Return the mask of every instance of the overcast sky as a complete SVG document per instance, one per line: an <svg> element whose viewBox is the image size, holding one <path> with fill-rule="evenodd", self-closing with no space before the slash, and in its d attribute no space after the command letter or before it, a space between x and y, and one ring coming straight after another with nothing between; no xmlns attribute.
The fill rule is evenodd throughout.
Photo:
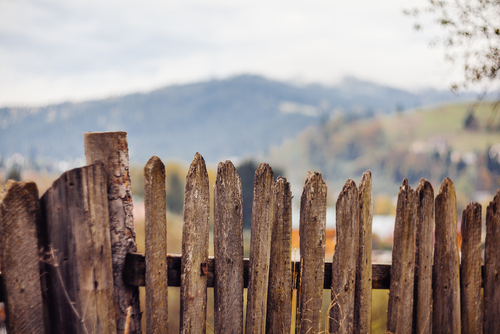
<svg viewBox="0 0 500 334"><path fill-rule="evenodd" d="M75 101L154 89L162 86L231 76L244 73L259 74L275 79L304 83L314 82L331 85L348 76L412 90L416 90L426 87L446 88L461 74L445 62L442 49L430 49L427 44L437 31L417 32L412 29L413 19L402 15L402 9L424 4L426 0L354 0L348 1L328 0L324 1L218 0L205 1L187 0L142 1L108 0L71 1L67 0L0 0L0 105L37 105L68 100Z"/></svg>

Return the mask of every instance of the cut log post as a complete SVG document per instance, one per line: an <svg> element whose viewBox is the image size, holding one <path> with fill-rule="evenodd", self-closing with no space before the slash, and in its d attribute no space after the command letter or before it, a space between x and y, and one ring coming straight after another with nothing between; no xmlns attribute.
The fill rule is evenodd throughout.
<svg viewBox="0 0 500 334"><path fill-rule="evenodd" d="M392 333L412 333L413 306L414 286L415 253L416 247L416 199L415 192L409 185L407 179L404 179L403 183L399 190L396 212L396 217L392 255L391 278L387 318L387 332Z"/></svg>
<svg viewBox="0 0 500 334"><path fill-rule="evenodd" d="M241 181L235 167L229 160L224 163L218 163L217 175L214 192L214 250L215 264L214 297L214 327L215 333L243 333L243 304L244 274L243 257L244 251L243 242L242 197Z"/></svg>
<svg viewBox="0 0 500 334"><path fill-rule="evenodd" d="M299 323L299 334L312 333L319 333L321 330L322 312L322 300L323 290L324 268L325 245L326 239L326 208L327 188L325 183L322 178L321 173L315 172L313 173L309 172L306 179L304 188L301 197L299 234L300 238L301 269L300 276L299 303L300 314L298 315Z"/></svg>
<svg viewBox="0 0 500 334"><path fill-rule="evenodd" d="M355 182L349 178L345 184L336 202L336 221L337 241L333 257L332 268L331 295L331 299L329 319L329 333L353 333L354 325L354 313L356 273L356 263L359 238L359 194ZM318 330L314 330L313 333L318 333Z"/></svg>
<svg viewBox="0 0 500 334"><path fill-rule="evenodd" d="M445 178L442 183L438 194L435 200L435 244L433 274L433 314L432 318L434 330L439 330L440 333L461 333L460 306L460 272L459 254L457 242L457 215L456 196L453 183L450 178Z"/></svg>
<svg viewBox="0 0 500 334"><path fill-rule="evenodd" d="M160 158L153 156L148 162L144 168L145 190L144 199L145 203L145 255L146 263L146 331L148 334L153 333L167 333L168 325L168 289L167 240L166 201L165 178L165 167Z"/></svg>
<svg viewBox="0 0 500 334"><path fill-rule="evenodd" d="M133 214L133 206L129 170L128 146L125 132L89 132L84 134L85 153L87 166L99 161L104 163L107 175L110 235L112 254L113 274L117 332L123 334L125 327L129 306L131 311L129 319L129 334L141 334L141 314L138 288L124 283L122 276L126 254L137 251Z"/></svg>
<svg viewBox="0 0 500 334"><path fill-rule="evenodd" d="M32 182L17 182L9 180L0 194L0 270L2 274L2 292L6 308L6 329L9 334L38 333L45 333L44 319L37 238L37 221L40 216L40 208L36 184Z"/></svg>
<svg viewBox="0 0 500 334"><path fill-rule="evenodd" d="M273 217L274 198L273 194L274 174L269 164L261 163L255 174L252 213L250 256L249 279L249 283L247 295L247 309L246 316L245 333L265 333L269 271L270 258L271 236Z"/></svg>
<svg viewBox="0 0 500 334"><path fill-rule="evenodd" d="M209 224L210 204L209 181L204 158L197 152L186 177L182 247L181 274L181 305L180 314L181 320L180 333L206 333L207 284L207 273L209 238Z"/></svg>
<svg viewBox="0 0 500 334"><path fill-rule="evenodd" d="M434 210L434 193L432 185L425 179L422 178L416 190L417 211L416 226L417 226L416 235L415 275L413 326L413 333L432 334L432 276L433 254Z"/></svg>
<svg viewBox="0 0 500 334"><path fill-rule="evenodd" d="M272 238L270 264L268 296L267 302L266 333L277 333L275 334L289 333L291 329L292 295L293 291L292 282L292 276L290 271L291 265L291 247L292 225L292 196L290 188L290 183L284 177L279 177L274 184L274 203L272 231Z"/></svg>

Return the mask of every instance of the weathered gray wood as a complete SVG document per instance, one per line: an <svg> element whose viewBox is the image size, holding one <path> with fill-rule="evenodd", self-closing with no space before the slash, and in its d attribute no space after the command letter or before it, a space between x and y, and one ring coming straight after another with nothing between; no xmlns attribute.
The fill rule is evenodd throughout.
<svg viewBox="0 0 500 334"><path fill-rule="evenodd" d="M461 317L461 324L462 334L482 333L483 328L481 306L481 225L482 221L481 212L482 206L477 203L470 203L462 214L461 229L462 239L461 252L460 283Z"/></svg>
<svg viewBox="0 0 500 334"><path fill-rule="evenodd" d="M433 251L434 213L434 193L432 185L426 179L421 179L416 191L417 210L416 227L417 225L416 236L415 273L414 305L413 322L413 334L428 334L432 333L432 275Z"/></svg>
<svg viewBox="0 0 500 334"><path fill-rule="evenodd" d="M299 333L319 333L321 330L322 312L322 303L325 247L326 237L326 208L327 188L325 183L322 178L321 173L315 172L314 173L308 172L301 198L300 215L300 225L299 229L300 241L301 267L300 277L299 302L300 313L297 318L299 321Z"/></svg>
<svg viewBox="0 0 500 334"><path fill-rule="evenodd" d="M166 201L165 178L165 167L160 158L153 156L148 162L144 169L145 191L144 195L145 209L145 227L146 287L146 333L167 333L168 326L168 290L167 239Z"/></svg>
<svg viewBox="0 0 500 334"><path fill-rule="evenodd" d="M484 297L483 330L485 334L497 333L500 326L500 249L500 190L498 190L493 200L489 204L487 208L486 219L485 259L484 272Z"/></svg>
<svg viewBox="0 0 500 334"><path fill-rule="evenodd" d="M247 309L246 316L245 333L264 333L266 325L267 298L269 273L271 236L273 217L274 196L273 193L274 175L270 165L261 162L255 174L252 213L249 278L249 283L247 295Z"/></svg>
<svg viewBox="0 0 500 334"><path fill-rule="evenodd" d="M44 323L41 286L39 270L39 258L37 240L37 220L40 216L40 209L36 184L32 182L17 182L9 180L0 194L0 270L2 274L2 291L6 309L6 322L7 332L11 334L36 333L45 333Z"/></svg>
<svg viewBox="0 0 500 334"><path fill-rule="evenodd" d="M274 208L272 230L272 238L270 264L266 324L266 333L289 333L291 329L292 295L293 291L292 282L292 276L290 272L291 264L291 247L292 225L292 196L290 188L290 183L284 177L279 177L274 184Z"/></svg>
<svg viewBox="0 0 500 334"><path fill-rule="evenodd" d="M356 282L356 272L359 238L360 232L359 225L359 212L360 214L359 194L355 182L349 178L346 182L336 202L336 233L337 241L333 258L332 267L331 299L329 319L329 333L353 333L354 325L354 310Z"/></svg>
<svg viewBox="0 0 500 334"><path fill-rule="evenodd" d="M141 317L138 287L125 285L122 278L123 267L126 254L137 250L133 214L133 206L130 181L128 148L126 132L89 132L84 134L86 162L89 165L99 161L104 163L107 175L109 218L112 255L114 290L114 297L116 309L116 321L118 334L122 334L125 328L128 307L132 306L129 328L129 334L141 334Z"/></svg>
<svg viewBox="0 0 500 334"><path fill-rule="evenodd" d="M459 255L457 243L457 217L456 196L453 183L450 178L445 178L442 183L438 194L435 201L435 244L433 274L433 310L432 321L433 330L439 330L440 333L460 333L460 310Z"/></svg>
<svg viewBox="0 0 500 334"><path fill-rule="evenodd" d="M358 195L359 213L359 230L358 253L356 264L355 302L354 305L354 324L353 333L369 333L371 330L372 298L372 267L371 263L372 247L372 224L373 216L372 193L372 175L369 170L363 174L359 187Z"/></svg>
<svg viewBox="0 0 500 334"><path fill-rule="evenodd" d="M52 331L56 333L116 333L115 310L113 303L113 284L111 250L110 244L107 184L105 168L100 162L96 164L68 171L61 176L41 198L43 228L46 232L45 250L49 280L48 293Z"/></svg>
<svg viewBox="0 0 500 334"><path fill-rule="evenodd" d="M416 196L415 191L409 186L407 178L403 182L399 190L396 212L396 217L393 244L390 288L387 321L387 332L394 333L412 333L414 283L415 256L416 244Z"/></svg>
<svg viewBox="0 0 500 334"><path fill-rule="evenodd" d="M204 272L204 268L208 263L209 229L210 200L208 175L204 159L200 154L196 153L186 177L184 208L184 217L182 243L181 280L181 307L180 312L181 320L180 333L206 333L207 284L207 276Z"/></svg>
<svg viewBox="0 0 500 334"><path fill-rule="evenodd" d="M244 282L243 251L242 197L241 180L234 166L229 160L224 163L219 163L214 191L214 252L215 260L214 301L214 329L216 333L243 333L243 294Z"/></svg>

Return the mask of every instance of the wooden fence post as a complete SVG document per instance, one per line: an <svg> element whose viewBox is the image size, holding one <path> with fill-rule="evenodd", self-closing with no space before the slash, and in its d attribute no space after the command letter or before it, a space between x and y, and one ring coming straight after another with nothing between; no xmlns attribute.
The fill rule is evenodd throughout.
<svg viewBox="0 0 500 334"><path fill-rule="evenodd" d="M218 166L214 194L214 254L215 260L214 305L214 327L215 333L243 333L243 296L244 282L243 255L244 251L243 244L242 199L241 181L235 167L229 160L224 163L220 162Z"/></svg>
<svg viewBox="0 0 500 334"><path fill-rule="evenodd" d="M274 198L273 194L274 174L269 164L261 163L255 174L252 214L250 256L249 273L249 281L247 293L247 307L245 333L265 333L269 271L270 258L271 236L273 217Z"/></svg>
<svg viewBox="0 0 500 334"><path fill-rule="evenodd" d="M37 220L40 216L37 185L32 182L16 182L9 180L0 194L0 269L3 283L2 290L6 305L6 325L8 334L39 333L45 333L43 309L37 236Z"/></svg>
<svg viewBox="0 0 500 334"><path fill-rule="evenodd" d="M271 255L270 259L269 280L266 323L266 333L277 333L275 334L289 333L291 329L292 295L293 292L291 270L291 246L292 224L292 196L290 188L290 183L284 177L279 177L274 184L274 208L273 213Z"/></svg>
<svg viewBox="0 0 500 334"><path fill-rule="evenodd" d="M160 158L153 156L148 162L144 168L145 190L144 198L145 204L145 248L146 278L146 333L167 333L168 329L168 287L167 242L166 201L165 178L165 167Z"/></svg>
<svg viewBox="0 0 500 334"><path fill-rule="evenodd" d="M104 163L107 174L109 217L113 269L114 297L116 309L116 322L118 334L124 333L129 306L131 311L129 327L129 334L141 334L141 317L138 287L125 284L122 276L126 254L137 252L133 214L133 206L130 183L129 166L128 146L125 132L86 132L84 136L85 152L87 166L99 161Z"/></svg>
<svg viewBox="0 0 500 334"><path fill-rule="evenodd" d="M329 333L353 333L354 321L354 314L356 271L356 261L358 252L359 232L359 210L360 206L358 201L359 195L355 182L349 178L346 182L336 202L336 230L337 241L332 264L331 301L329 316ZM317 334L320 330L314 330Z"/></svg>
<svg viewBox="0 0 500 334"><path fill-rule="evenodd" d="M456 196L453 183L450 178L445 178L442 183L438 194L435 200L435 244L433 274L433 313L432 317L434 331L439 329L440 333L461 333L460 306L460 300L459 255L457 243L457 215Z"/></svg>
<svg viewBox="0 0 500 334"><path fill-rule="evenodd" d="M300 313L297 319L299 319L299 334L312 333L319 333L321 330L322 312L322 302L324 271L324 264L326 233L326 208L327 188L325 183L322 178L321 173L315 172L314 173L308 172L301 198L299 235L300 237L301 273L299 295L300 304L299 302Z"/></svg>
<svg viewBox="0 0 500 334"><path fill-rule="evenodd" d="M412 333L414 283L415 255L416 242L415 244L416 230L416 200L415 192L409 185L407 179L404 179L402 185L399 190L396 215L392 256L391 277L387 321L387 332L392 333Z"/></svg>

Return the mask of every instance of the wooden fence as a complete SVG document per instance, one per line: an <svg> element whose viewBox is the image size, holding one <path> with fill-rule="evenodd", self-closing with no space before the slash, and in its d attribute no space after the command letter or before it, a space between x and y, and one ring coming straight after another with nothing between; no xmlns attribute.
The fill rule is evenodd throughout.
<svg viewBox="0 0 500 334"><path fill-rule="evenodd" d="M168 321L179 321L181 333L206 333L207 288L214 288L214 332L219 333L320 333L322 329L322 296L325 289L331 290L331 301L327 316L329 333L368 333L371 329L371 289L389 289L387 333L499 333L500 322L500 190L487 208L484 266L481 257L481 205L473 203L463 210L461 225L463 242L460 251L457 241L457 209L453 182L448 178L443 181L436 197L430 183L423 179L415 190L404 179L398 195L391 265L372 264L372 174L364 173L358 187L352 179L347 181L336 202L337 242L332 262L325 261L326 186L320 173L308 173L300 200L300 262L291 259L292 197L289 183L282 176L275 179L269 164L261 164L255 174L250 254L249 259L243 259L242 196L240 177L231 161L219 162L215 184L213 217L214 257L209 257L210 190L205 162L200 154L196 154L186 177L182 255L167 255L166 241L167 229L164 165L158 157L151 158L145 167L146 254L136 254L126 136L124 132L84 134L88 166L65 172L39 200L35 183L8 181L0 196L0 245L1 297L5 305L7 333L141 333L138 286L146 286L146 333L166 333ZM181 286L180 319L168 319L167 286ZM244 324L244 289L247 289L246 320ZM294 293L297 300L292 311Z"/></svg>

